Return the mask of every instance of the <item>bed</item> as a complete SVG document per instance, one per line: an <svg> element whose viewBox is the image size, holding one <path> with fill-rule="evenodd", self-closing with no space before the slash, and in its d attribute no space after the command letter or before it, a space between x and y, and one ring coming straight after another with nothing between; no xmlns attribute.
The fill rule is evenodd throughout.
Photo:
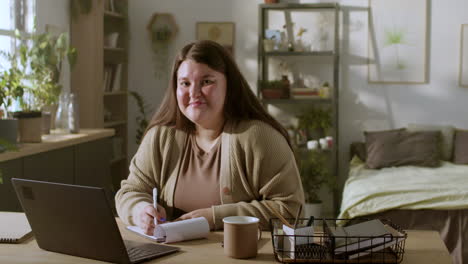
<svg viewBox="0 0 468 264"><path fill-rule="evenodd" d="M375 218L386 218L406 229L416 229L435 230L439 232L456 264L468 264L468 214L468 165L460 165L445 161L442 161L439 167L432 168L413 166L402 166L377 169L368 169L365 163L355 155L351 160L349 176L345 184L339 218L354 218L358 217Z"/></svg>

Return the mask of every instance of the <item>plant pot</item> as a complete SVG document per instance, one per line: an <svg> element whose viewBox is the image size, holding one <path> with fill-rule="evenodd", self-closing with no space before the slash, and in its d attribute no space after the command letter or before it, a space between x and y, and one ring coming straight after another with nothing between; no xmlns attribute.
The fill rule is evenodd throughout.
<svg viewBox="0 0 468 264"><path fill-rule="evenodd" d="M283 98L283 94L284 94L283 90L279 89L262 89L262 95L264 99L278 99Z"/></svg>
<svg viewBox="0 0 468 264"><path fill-rule="evenodd" d="M42 113L38 111L33 111L31 112L14 112L12 116L18 119L18 130L19 134L18 137L18 141L24 143L39 143L43 140L41 139L42 133Z"/></svg>
<svg viewBox="0 0 468 264"><path fill-rule="evenodd" d="M8 141L9 143L16 144L18 139L18 120L16 119L0 119L0 139Z"/></svg>
<svg viewBox="0 0 468 264"><path fill-rule="evenodd" d="M322 216L322 202L318 202L320 203L306 203L304 209L304 217L309 218L310 216L314 216L316 218L321 218Z"/></svg>

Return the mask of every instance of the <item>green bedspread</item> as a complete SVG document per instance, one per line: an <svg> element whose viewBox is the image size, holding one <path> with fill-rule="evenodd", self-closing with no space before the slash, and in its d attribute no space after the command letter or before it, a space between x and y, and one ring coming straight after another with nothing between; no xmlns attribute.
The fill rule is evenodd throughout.
<svg viewBox="0 0 468 264"><path fill-rule="evenodd" d="M441 166L437 168L427 168L411 166L407 166L387 168L376 170L370 169L366 169L364 163L355 157L351 162L350 167L350 173L345 185L339 218L351 218L380 212L392 209L468 209L468 165L458 165L448 162L442 162Z"/></svg>

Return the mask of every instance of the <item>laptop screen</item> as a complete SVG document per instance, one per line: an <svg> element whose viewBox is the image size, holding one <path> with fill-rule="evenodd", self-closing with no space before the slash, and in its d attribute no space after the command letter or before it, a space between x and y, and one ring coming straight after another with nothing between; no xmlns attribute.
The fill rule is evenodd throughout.
<svg viewBox="0 0 468 264"><path fill-rule="evenodd" d="M96 187L82 186L47 182L13 178L12 183L30 224L39 247L45 250L94 259L120 263L129 263L130 260L124 243L104 189ZM168 250L177 251L179 248L167 246Z"/></svg>

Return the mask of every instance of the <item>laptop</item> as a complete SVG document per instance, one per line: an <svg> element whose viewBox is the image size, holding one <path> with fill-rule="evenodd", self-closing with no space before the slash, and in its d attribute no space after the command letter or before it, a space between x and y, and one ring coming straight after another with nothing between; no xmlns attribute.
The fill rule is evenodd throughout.
<svg viewBox="0 0 468 264"><path fill-rule="evenodd" d="M133 241L124 241L121 235L105 192L103 188L56 183L40 181L12 178L12 182L19 200L25 213L36 239L38 246L45 250L76 256L93 259L117 263L137 263L180 251L177 247L151 243L141 243Z"/></svg>

